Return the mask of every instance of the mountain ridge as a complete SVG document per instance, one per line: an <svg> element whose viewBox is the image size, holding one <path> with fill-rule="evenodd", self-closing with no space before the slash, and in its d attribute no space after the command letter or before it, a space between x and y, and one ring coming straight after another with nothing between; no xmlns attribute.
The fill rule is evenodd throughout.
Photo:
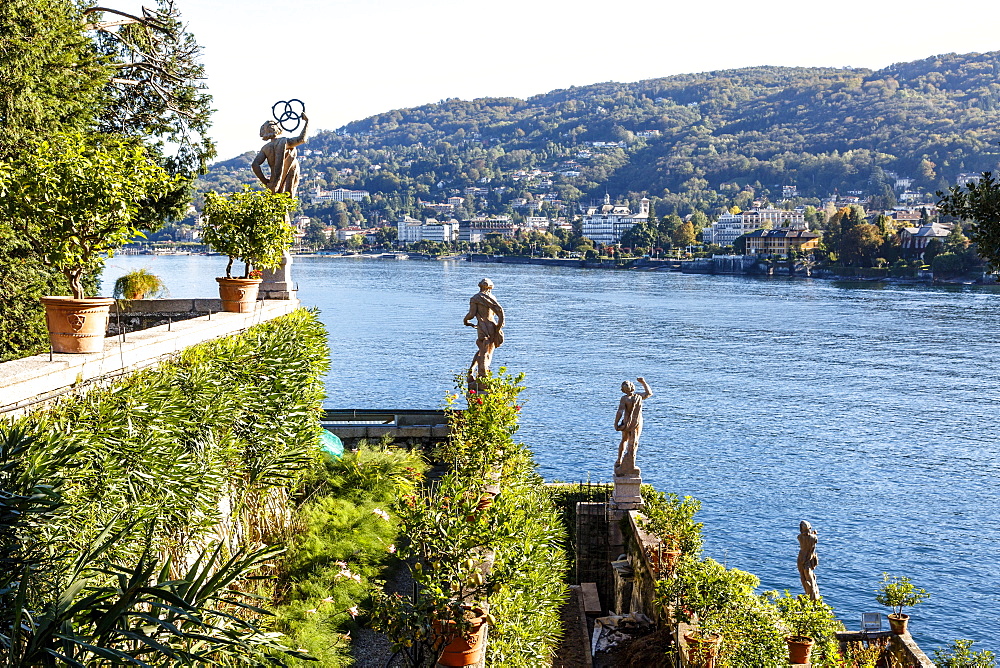
<svg viewBox="0 0 1000 668"><path fill-rule="evenodd" d="M862 191L888 203L896 194L890 172L913 179L913 186L929 193L953 183L958 174L997 169L1000 159L1000 51L983 53L941 54L876 70L857 68L761 66L674 75L628 83L604 82L553 90L523 99L512 97L455 98L376 114L315 135L301 152L305 187L366 189L373 201L349 207L352 219L375 221L429 213L419 204L458 194L471 198L464 214L510 212L520 200L570 203L585 201L609 192L630 202L649 195L658 213L703 211L712 214L751 198L778 199L780 185L794 185L804 198L818 198L835 191ZM215 164L199 189L247 182L246 155ZM518 177L518 173L533 170L553 173L543 179ZM542 213L558 211L558 204L541 205Z"/></svg>

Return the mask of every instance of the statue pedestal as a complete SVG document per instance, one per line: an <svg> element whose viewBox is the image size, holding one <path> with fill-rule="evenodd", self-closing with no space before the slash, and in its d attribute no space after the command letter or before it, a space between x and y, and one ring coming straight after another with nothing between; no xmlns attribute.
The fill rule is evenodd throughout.
<svg viewBox="0 0 1000 668"><path fill-rule="evenodd" d="M291 279L290 272L292 261L291 254L285 251L281 264L275 271L263 270L262 275L263 281L259 288L259 298L267 300L286 300L295 298L296 289Z"/></svg>
<svg viewBox="0 0 1000 668"><path fill-rule="evenodd" d="M618 510L635 510L641 508L644 504L641 494L641 475L637 468L635 472L615 474L611 503L612 508Z"/></svg>

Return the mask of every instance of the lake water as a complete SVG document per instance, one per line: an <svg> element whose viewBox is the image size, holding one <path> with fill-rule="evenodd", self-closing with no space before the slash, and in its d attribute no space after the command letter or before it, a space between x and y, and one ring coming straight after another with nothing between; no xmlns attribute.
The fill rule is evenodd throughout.
<svg viewBox="0 0 1000 668"><path fill-rule="evenodd" d="M955 638L975 638L978 647L1000 651L1000 447L998 441L1000 294L993 288L940 288L519 266L312 257L295 259L294 273L304 304L318 307L329 331L332 360L327 405L345 408L435 408L474 355L474 331L461 323L479 278L490 276L507 315L506 341L493 362L526 373L527 398L519 437L532 448L547 479L608 481L618 440L612 425L622 381L644 375L656 395L647 402L639 460L645 482L702 500L707 555L759 575L763 588L798 590L796 537L799 520L808 519L819 532L819 588L850 629L856 629L862 612L884 611L873 598L882 571L909 576L933 596L912 611L912 634L928 653ZM106 281L142 266L165 278L173 297L214 297L225 258L197 256L115 257L105 272Z"/></svg>

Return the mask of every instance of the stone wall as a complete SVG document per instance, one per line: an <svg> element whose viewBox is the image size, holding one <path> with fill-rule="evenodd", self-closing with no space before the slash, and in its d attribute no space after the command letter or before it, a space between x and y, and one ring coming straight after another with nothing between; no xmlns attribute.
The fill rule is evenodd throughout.
<svg viewBox="0 0 1000 668"><path fill-rule="evenodd" d="M106 337L103 351L90 354L42 354L0 364L0 417L12 417L71 392L85 391L89 385L110 381L132 372L152 366L190 346L243 331L252 326L292 312L300 306L298 300L257 301L258 308L250 313L228 313L216 312L121 335ZM218 301L214 300L161 300L192 303Z"/></svg>

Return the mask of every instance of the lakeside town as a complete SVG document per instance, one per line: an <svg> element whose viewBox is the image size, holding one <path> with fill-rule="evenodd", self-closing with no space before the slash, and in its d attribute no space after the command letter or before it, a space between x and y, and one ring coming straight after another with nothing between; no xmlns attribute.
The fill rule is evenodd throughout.
<svg viewBox="0 0 1000 668"><path fill-rule="evenodd" d="M775 263L783 263L787 273L808 276L839 276L991 283L995 280L956 220L939 212L936 197L909 190L914 179L886 172L898 194L898 204L886 209L878 197L859 191L808 199L799 197L795 186L782 186L779 201L749 200L745 211L736 206L713 218L701 213L658 217L645 196L633 204L606 194L601 202L583 206L550 199L553 215L540 215L537 207L515 200L513 214L480 214L460 219L454 215L467 207L467 198L456 194L440 202L418 201L418 206L437 215L420 219L401 213L395 221L365 227L357 224L329 225L307 215L294 216L296 254L385 256L397 259L451 259L460 257L483 261L520 261L513 258L532 258L532 262L578 260L590 266L658 266L675 270L709 273L775 273ZM195 213L193 224L181 236L185 244L157 243L130 247L127 252L174 254L197 250L202 219ZM371 203L371 192L341 188L328 190L315 187L305 195L309 205L320 206L341 202ZM960 173L956 185L977 184L982 174ZM514 177L544 179L552 174L535 170Z"/></svg>

